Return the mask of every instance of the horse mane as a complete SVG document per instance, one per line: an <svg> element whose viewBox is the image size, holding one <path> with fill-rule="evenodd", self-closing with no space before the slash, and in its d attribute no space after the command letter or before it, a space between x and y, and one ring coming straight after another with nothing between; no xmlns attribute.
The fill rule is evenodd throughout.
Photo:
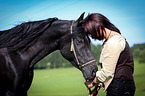
<svg viewBox="0 0 145 96"><path fill-rule="evenodd" d="M11 29L3 31L0 31L1 35L0 33L0 48L4 48L8 47L12 50L10 51L25 50L35 43L42 33L49 28L51 24L56 20L59 20L56 18L50 18L48 19L39 21L27 22L21 24Z"/></svg>

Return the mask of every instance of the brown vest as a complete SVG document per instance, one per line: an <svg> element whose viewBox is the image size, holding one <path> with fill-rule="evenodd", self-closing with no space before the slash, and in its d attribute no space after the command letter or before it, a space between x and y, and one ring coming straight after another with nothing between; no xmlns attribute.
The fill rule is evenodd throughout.
<svg viewBox="0 0 145 96"><path fill-rule="evenodd" d="M124 78L128 80L133 80L133 75L132 75L134 71L134 67L133 56L131 50L131 48L130 48L128 43L127 42L126 40L126 44L125 48L121 53L118 60L116 67L115 74L115 78Z"/></svg>

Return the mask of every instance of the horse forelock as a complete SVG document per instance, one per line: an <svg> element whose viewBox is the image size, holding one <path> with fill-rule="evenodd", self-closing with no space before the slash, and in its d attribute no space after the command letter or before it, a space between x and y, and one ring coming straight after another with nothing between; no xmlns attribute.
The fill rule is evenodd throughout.
<svg viewBox="0 0 145 96"><path fill-rule="evenodd" d="M72 34L71 32L62 38L61 39L59 43L61 44L62 47L63 45L71 42L71 39L81 36L79 37L85 37L85 35L87 35L85 32L83 27L81 26L77 28L78 29L74 31L73 29L74 32ZM70 31L71 31L71 30L70 29Z"/></svg>

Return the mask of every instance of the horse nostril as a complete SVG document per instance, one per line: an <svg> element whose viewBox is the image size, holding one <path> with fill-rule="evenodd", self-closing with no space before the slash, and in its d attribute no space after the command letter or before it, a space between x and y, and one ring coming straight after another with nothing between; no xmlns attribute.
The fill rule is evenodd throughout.
<svg viewBox="0 0 145 96"><path fill-rule="evenodd" d="M92 77L94 78L96 74L96 70L94 69L92 72Z"/></svg>

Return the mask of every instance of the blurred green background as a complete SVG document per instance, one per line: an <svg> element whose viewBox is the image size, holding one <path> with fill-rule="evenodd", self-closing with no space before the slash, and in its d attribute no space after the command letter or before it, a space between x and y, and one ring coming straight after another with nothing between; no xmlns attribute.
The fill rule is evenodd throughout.
<svg viewBox="0 0 145 96"><path fill-rule="evenodd" d="M54 52L45 58L36 65L36 67L35 73L32 85L29 91L28 92L28 96L86 96L88 95L88 91L84 84L85 81L82 75L81 71L71 66L71 64L67 64L68 63L69 63L68 61L64 60L63 59L59 52ZM134 57L135 69L134 74L134 78L136 86L136 91L135 96L145 96L145 52L145 44L135 44L132 48L131 46ZM98 60L99 53L101 48L101 45L96 45L98 46L91 45L92 51L93 51L92 53L96 56L94 57ZM46 69L40 67L42 61L42 65L46 61L48 62L47 59L51 58L53 57L53 62L50 62L49 63L49 64L46 64ZM99 95L97 96L105 96L105 93L103 92L103 88L99 91ZM59 60L64 62L61 62L57 63L56 57L61 59L63 60ZM98 50L97 53L96 52L95 54L96 50ZM100 71L100 66L98 66L99 68ZM38 68L37 66L39 65L39 67ZM53 65L54 63L55 65L55 66ZM54 62L55 60L55 64ZM66 61L66 65L65 64ZM58 66L59 64L59 68ZM95 55L96 54L98 55ZM59 56L61 57L58 57ZM51 64L52 63L52 66Z"/></svg>
<svg viewBox="0 0 145 96"><path fill-rule="evenodd" d="M31 87L29 91L28 92L28 96L88 96L88 91L85 86L84 83L85 80L84 79L82 76L82 74L78 69L74 68L61 68L57 69L51 69L39 70L35 70L35 74L33 82ZM145 63L138 63L136 60L135 62L135 71L134 76L136 87L136 92L135 96L145 96ZM103 87L99 92L98 96L106 96L104 92L103 91Z"/></svg>

